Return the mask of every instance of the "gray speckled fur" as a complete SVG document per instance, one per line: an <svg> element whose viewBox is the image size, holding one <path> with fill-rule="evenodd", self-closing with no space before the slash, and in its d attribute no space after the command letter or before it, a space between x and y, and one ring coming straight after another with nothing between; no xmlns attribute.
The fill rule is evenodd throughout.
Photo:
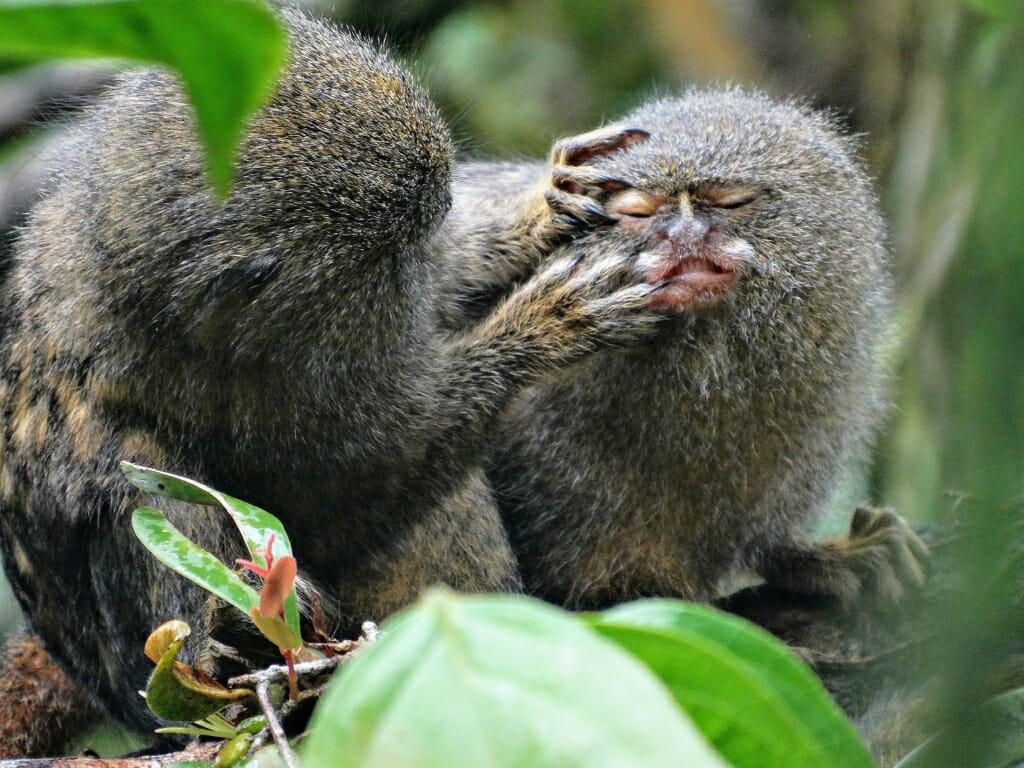
<svg viewBox="0 0 1024 768"><path fill-rule="evenodd" d="M650 140L592 162L595 168L643 190L679 195L707 182L742 183L766 189L746 211L727 212L718 225L753 244L758 262L720 306L671 317L657 337L639 347L590 357L571 372L530 388L511 408L490 473L528 591L572 607L598 607L647 594L709 599L731 577L745 569L780 576L808 552L800 531L823 509L846 471L857 462L882 413L880 351L890 318L890 281L883 229L871 185L856 157L856 145L820 113L738 90L699 90L647 104L618 122L650 131ZM618 250L635 254L644 247L641 238L620 226L601 228L565 247L566 253L589 255ZM455 187L456 213L467 195L478 208L487 190L470 179ZM483 267L464 265L472 276Z"/></svg>

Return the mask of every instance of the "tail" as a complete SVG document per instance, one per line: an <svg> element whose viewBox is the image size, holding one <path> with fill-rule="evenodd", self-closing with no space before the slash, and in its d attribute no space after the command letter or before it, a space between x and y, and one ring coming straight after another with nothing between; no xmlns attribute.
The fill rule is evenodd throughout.
<svg viewBox="0 0 1024 768"><path fill-rule="evenodd" d="M0 662L0 759L59 755L64 747L103 719L99 710L50 657L34 635L24 633L12 636L5 645Z"/></svg>

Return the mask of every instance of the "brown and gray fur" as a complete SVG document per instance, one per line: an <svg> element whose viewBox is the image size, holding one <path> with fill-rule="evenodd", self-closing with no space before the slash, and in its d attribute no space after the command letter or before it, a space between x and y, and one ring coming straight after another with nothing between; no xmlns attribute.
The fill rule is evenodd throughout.
<svg viewBox="0 0 1024 768"><path fill-rule="evenodd" d="M291 62L272 100L252 122L240 151L234 194L221 205L210 196L189 106L172 76L150 70L128 74L83 122L47 195L29 219L0 290L0 525L4 565L31 626L54 657L120 721L147 731L154 723L138 694L152 667L141 654L145 636L166 618L185 618L200 639L211 633L214 611L202 593L149 557L130 531L129 514L147 500L123 481L117 462L127 460L186 474L275 512L289 530L301 569L327 596L339 632L394 610L437 581L465 590L519 590L518 574L478 459L491 447L498 417L524 386L603 347L633 343L651 333L658 317L645 306L651 287L629 277L627 258L605 258L580 269L573 258L554 259L461 335L442 331L437 297L442 241L454 247L550 251L573 227L545 203L543 178L509 218L506 234L494 233L493 221L448 221L452 144L439 114L402 69L364 42L288 11ZM229 560L240 554L238 539L221 514L161 500L158 504L186 534ZM200 643L198 662L215 666Z"/></svg>
<svg viewBox="0 0 1024 768"><path fill-rule="evenodd" d="M622 187L665 197L673 204L661 214L627 224L624 216L565 245L562 254L626 253L640 262L657 238L657 230L699 219L710 231L681 249L715 248L713 237L746 244L738 282L718 304L673 312L654 338L634 348L607 351L588 359L566 376L548 379L528 389L502 422L502 438L489 472L528 592L574 608L597 608L644 595L709 600L741 572L752 572L789 589L832 595L848 602L865 591L891 601L920 579L925 549L898 517L887 511L858 509L849 535L818 544L805 540L804 529L823 512L844 476L859 460L883 413L881 354L891 317L891 284L883 225L869 179L857 159L855 144L824 114L741 90L697 91L648 103L619 122L650 133L648 139L590 162L592 201L610 210ZM505 260L496 264L487 283L487 263L455 264L450 269L454 327L461 312L467 323L517 270ZM456 186L454 217L485 204L487 173L466 172ZM702 202L707 190L738 188L757 191L748 203L729 210ZM523 167L524 186L543 175L543 166Z"/></svg>

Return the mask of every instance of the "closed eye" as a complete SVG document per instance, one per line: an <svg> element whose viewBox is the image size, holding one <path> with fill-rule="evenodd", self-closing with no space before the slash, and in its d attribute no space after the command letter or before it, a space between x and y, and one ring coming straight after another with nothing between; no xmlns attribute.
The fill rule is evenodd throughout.
<svg viewBox="0 0 1024 768"><path fill-rule="evenodd" d="M609 197L605 205L606 211L611 215L619 217L642 218L648 218L659 212L670 200L664 195L648 193L635 188L629 188L616 193Z"/></svg>
<svg viewBox="0 0 1024 768"><path fill-rule="evenodd" d="M721 209L736 209L741 208L753 202L762 193L760 188L745 185L731 187L713 188L702 191L699 196L700 200L709 206Z"/></svg>

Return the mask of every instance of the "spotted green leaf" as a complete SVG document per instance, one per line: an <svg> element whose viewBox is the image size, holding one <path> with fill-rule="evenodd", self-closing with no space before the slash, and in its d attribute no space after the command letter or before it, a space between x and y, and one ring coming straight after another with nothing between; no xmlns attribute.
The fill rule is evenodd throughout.
<svg viewBox="0 0 1024 768"><path fill-rule="evenodd" d="M258 507L185 477L126 462L121 462L121 471L130 482L147 493L190 503L214 506L219 505L230 515L243 539L252 560L258 564L265 565L263 552L272 534L273 538L272 552L276 559L292 556L290 541L281 521L273 515ZM284 600L285 621L295 636L300 635L298 606L294 587Z"/></svg>
<svg viewBox="0 0 1024 768"><path fill-rule="evenodd" d="M147 549L159 560L170 568L249 615L251 609L259 605L259 596L253 588L241 580L237 574L213 555L195 544L176 529L159 510L147 507L141 507L132 513L132 524L135 534Z"/></svg>

